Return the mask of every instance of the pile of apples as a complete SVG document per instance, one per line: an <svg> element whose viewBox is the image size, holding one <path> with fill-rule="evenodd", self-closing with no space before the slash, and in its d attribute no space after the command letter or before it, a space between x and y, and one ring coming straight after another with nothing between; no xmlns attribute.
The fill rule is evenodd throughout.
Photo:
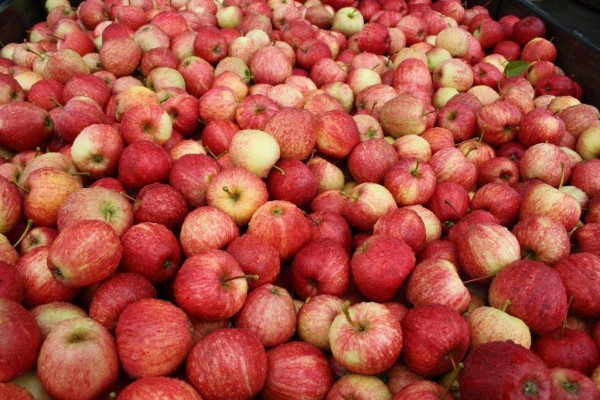
<svg viewBox="0 0 600 400"><path fill-rule="evenodd" d="M0 399L262 399L269 400L368 399L600 399L600 115L597 107L581 103L581 87L554 64L557 52L540 18L509 15L495 21L484 6L468 7L457 0L223 0L85 0L74 9L66 0L46 0L47 19L32 27L25 42L5 44L0 56Z"/></svg>

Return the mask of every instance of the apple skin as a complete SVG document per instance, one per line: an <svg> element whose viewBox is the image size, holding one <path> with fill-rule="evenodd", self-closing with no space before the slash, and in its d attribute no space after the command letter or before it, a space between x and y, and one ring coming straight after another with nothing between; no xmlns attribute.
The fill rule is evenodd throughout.
<svg viewBox="0 0 600 400"><path fill-rule="evenodd" d="M575 198L547 184L537 181L537 183L525 191L519 212L519 220L534 216L544 216L553 218L563 224L567 231L572 230L578 222L581 215L581 207Z"/></svg>
<svg viewBox="0 0 600 400"><path fill-rule="evenodd" d="M600 257L590 253L577 253L566 256L555 264L554 268L560 276L566 288L568 297L573 297L570 306L570 311L573 315L586 318L597 318L600 314L600 283L597 281L600 274Z"/></svg>
<svg viewBox="0 0 600 400"><path fill-rule="evenodd" d="M34 150L37 147L41 147L51 134L54 128L52 120L46 110L32 103L24 101L14 101L4 105L0 109L0 121L4 121L0 126L0 145L14 151Z"/></svg>
<svg viewBox="0 0 600 400"><path fill-rule="evenodd" d="M492 399L515 398L527 398L549 399L552 385L549 369L540 358L528 349L509 341L499 341L483 344L469 353L464 362L465 367L458 377L461 399L470 400L485 398Z"/></svg>
<svg viewBox="0 0 600 400"><path fill-rule="evenodd" d="M578 228L572 233L571 238L572 242L579 252L583 252L595 254L596 256L600 256L600 246L597 239L600 234L600 223L588 223Z"/></svg>
<svg viewBox="0 0 600 400"><path fill-rule="evenodd" d="M36 400L30 392L14 383L0 383L0 397L13 400Z"/></svg>
<svg viewBox="0 0 600 400"><path fill-rule="evenodd" d="M236 238L227 246L226 251L233 256L243 270L245 274L255 274L260 277L256 280L250 280L248 283L250 289L254 289L264 284L270 283L274 283L279 275L280 267L279 253L274 247L267 243L259 237L247 234L243 234Z"/></svg>
<svg viewBox="0 0 600 400"><path fill-rule="evenodd" d="M418 214L412 210L404 208L390 210L380 218L375 224L373 229L373 233L379 235L385 235L395 237L407 243L411 248L415 254L419 254L426 242L426 230L424 222Z"/></svg>
<svg viewBox="0 0 600 400"><path fill-rule="evenodd" d="M333 320L329 333L329 340L334 359L349 371L359 374L372 375L380 373L391 367L397 359L403 347L403 336L400 322L391 316L391 312L383 305L375 302L362 302L348 308L348 313L354 324L350 323L344 313L338 314Z"/></svg>
<svg viewBox="0 0 600 400"><path fill-rule="evenodd" d="M116 395L118 400L160 400L168 396L182 400L200 400L202 399L198 393L191 385L180 379L169 377L148 377L138 379L128 385Z"/></svg>
<svg viewBox="0 0 600 400"><path fill-rule="evenodd" d="M199 392L203 399L212 400L220 399L224 396L233 400L240 400L251 398L259 393L264 385L268 368L266 351L258 339L253 333L241 328L228 328L218 330L204 337L194 347L187 358L186 371L187 380Z"/></svg>
<svg viewBox="0 0 600 400"><path fill-rule="evenodd" d="M158 299L141 299L127 305L121 313L116 326L115 333L117 350L122 367L129 376L136 378L167 375L175 371L185 360L193 345L191 326L189 319L183 310L167 301ZM145 346L139 346L142 342Z"/></svg>
<svg viewBox="0 0 600 400"><path fill-rule="evenodd" d="M395 148L383 138L375 138L360 143L355 146L348 157L348 168L354 180L360 183L366 182L381 183L387 170L398 161L398 154Z"/></svg>
<svg viewBox="0 0 600 400"><path fill-rule="evenodd" d="M401 157L395 164L388 168L383 177L383 184L392 194L396 202L399 206L403 206L419 204L425 204L431 197L435 191L436 183L436 177L431 167L427 162L418 160L414 158Z"/></svg>
<svg viewBox="0 0 600 400"><path fill-rule="evenodd" d="M16 271L21 279L24 287L24 300L25 304L31 307L55 301L72 301L78 292L78 289L67 287L54 278L47 265L47 261L50 250L50 246L40 246L21 257L15 267Z"/></svg>
<svg viewBox="0 0 600 400"><path fill-rule="evenodd" d="M519 161L519 169L522 180L529 180L538 179L554 187L559 187L561 181L567 181L571 173L571 164L568 155L558 146L548 143L539 143L533 145L526 150Z"/></svg>
<svg viewBox="0 0 600 400"><path fill-rule="evenodd" d="M388 101L382 106L379 119L384 132L396 138L402 136L410 134L422 134L427 128L427 114L425 106L421 100L413 95L409 94L402 94Z"/></svg>
<svg viewBox="0 0 600 400"><path fill-rule="evenodd" d="M450 371L453 367L452 358L455 365L463 359L469 348L470 337L468 324L458 312L445 305L433 304L431 305L418 305L408 311L401 322L403 337L403 348L402 357L406 364L415 372L424 376L434 376Z"/></svg>
<svg viewBox="0 0 600 400"><path fill-rule="evenodd" d="M571 174L570 183L583 191L589 196L593 196L595 192L600 191L600 160L596 159L591 160L586 160L576 164L574 166Z"/></svg>
<svg viewBox="0 0 600 400"><path fill-rule="evenodd" d="M488 183L504 183L510 186L512 186L520 181L520 175L517 163L510 158L496 155L497 156L485 161L477 167L477 184L481 187Z"/></svg>
<svg viewBox="0 0 600 400"><path fill-rule="evenodd" d="M600 363L600 355L598 349L589 334L578 329L564 328L559 328L548 334L542 335L537 337L533 344L532 350L545 362L548 367L552 368L556 367L571 368L585 375L589 376L597 365Z"/></svg>
<svg viewBox="0 0 600 400"><path fill-rule="evenodd" d="M264 388L261 394L264 400L279 400L295 398L300 398L311 400L324 399L333 384L333 374L326 358L318 348L310 344L298 341L292 341L275 347L267 352L268 368Z"/></svg>
<svg viewBox="0 0 600 400"><path fill-rule="evenodd" d="M131 273L123 272L114 275L100 284L94 293L89 308L89 316L106 327L109 331L113 332L117 324L118 319L122 311L130 304L138 300L145 298L156 298L156 290L150 281L139 275Z"/></svg>
<svg viewBox="0 0 600 400"><path fill-rule="evenodd" d="M315 129L315 148L321 153L339 159L347 157L351 152L360 142L360 133L355 121L350 115L343 111L339 110L332 110L323 113L317 117Z"/></svg>
<svg viewBox="0 0 600 400"><path fill-rule="evenodd" d="M15 378L26 372L35 365L42 342L41 332L33 316L20 304L11 300L5 299L0 299L0 315L3 321L3 328L0 334L0 348L2 349L0 359L0 382L6 382Z"/></svg>
<svg viewBox="0 0 600 400"><path fill-rule="evenodd" d="M552 268L539 262L526 260L519 260L511 264L498 273L493 279L488 292L488 299L491 306L501 309L508 299L511 302L507 309L507 313L523 320L533 333L546 334L559 328L567 314L567 293L559 274Z"/></svg>
<svg viewBox="0 0 600 400"><path fill-rule="evenodd" d="M365 182L354 187L346 196L348 199L343 207L342 214L351 226L363 232L371 232L376 222L389 211L397 208L396 202L389 190L380 184L369 182Z"/></svg>
<svg viewBox="0 0 600 400"><path fill-rule="evenodd" d="M135 192L147 185L153 183L166 181L169 175L171 165L168 153L156 143L145 141L137 141L130 144L124 148L119 159L118 174L118 179L129 189Z"/></svg>
<svg viewBox="0 0 600 400"><path fill-rule="evenodd" d="M184 253L188 257L213 249L220 249L228 245L234 239L239 236L239 229L234 220L227 214L216 207L207 206L197 208L189 213L185 218L182 225L179 240Z"/></svg>
<svg viewBox="0 0 600 400"><path fill-rule="evenodd" d="M173 161L169 176L169 184L181 192L190 207L195 208L206 205L206 191L213 177L220 171L220 167L213 158L202 154L189 154Z"/></svg>
<svg viewBox="0 0 600 400"><path fill-rule="evenodd" d="M500 146L513 140L517 135L517 131L521 118L521 113L519 109L508 100L500 99L492 103L481 107L477 114L477 122L478 130L483 133L484 141L493 146Z"/></svg>
<svg viewBox="0 0 600 400"><path fill-rule="evenodd" d="M82 220L63 229L52 244L48 257L48 267L55 278L66 286L75 288L89 286L99 282L112 274L118 267L122 254L122 247L118 236L114 229L104 222L96 220Z"/></svg>
<svg viewBox="0 0 600 400"><path fill-rule="evenodd" d="M474 349L488 342L509 340L522 346L529 349L531 346L531 334L529 328L523 321L516 317L510 315L504 311L493 307L481 306L469 312L466 319L469 325L471 335L470 348Z"/></svg>
<svg viewBox="0 0 600 400"><path fill-rule="evenodd" d="M63 321L68 319L82 317L88 317L87 312L72 303L57 301L38 305L30 310L31 313L35 319L40 329L43 340L48 335L54 326Z"/></svg>
<svg viewBox="0 0 600 400"><path fill-rule="evenodd" d="M512 226L518 217L522 196L513 188L503 183L489 183L479 187L471 199L471 210L484 210L489 212L497 218L499 224L508 227Z"/></svg>
<svg viewBox="0 0 600 400"><path fill-rule="evenodd" d="M230 318L240 310L246 300L248 288L248 284L243 276L244 272L233 256L222 250L209 250L200 254L189 257L183 264L173 283L174 298L178 305L190 315L205 321L217 321ZM229 278L238 278L228 281Z"/></svg>
<svg viewBox="0 0 600 400"><path fill-rule="evenodd" d="M106 328L97 322L89 318L73 318L61 322L53 328L44 341L40 351L37 363L37 374L50 395L55 398L68 399L94 399L108 390L118 377L119 369L119 361L113 338Z"/></svg>
<svg viewBox="0 0 600 400"><path fill-rule="evenodd" d="M340 377L333 385L326 398L328 400L332 400L344 398L379 400L392 400L392 395L384 382L376 376L353 374L347 373Z"/></svg>
<svg viewBox="0 0 600 400"><path fill-rule="evenodd" d="M434 192L426 204L426 208L433 212L442 224L444 229L447 230L453 225L466 215L470 205L470 199L467 190L459 184L452 182L442 182L435 186Z"/></svg>
<svg viewBox="0 0 600 400"><path fill-rule="evenodd" d="M160 183L154 183L143 187L138 194L134 206L134 217L136 224L148 222L161 224L170 229L176 229L180 227L188 212L188 206L186 201L182 194L176 189L169 185Z"/></svg>
<svg viewBox="0 0 600 400"><path fill-rule="evenodd" d="M600 393L597 389L593 381L587 376L573 369L556 367L550 369L550 373L553 385L552 388L552 398L558 400L581 399L585 399L596 400L600 398Z"/></svg>
<svg viewBox="0 0 600 400"><path fill-rule="evenodd" d="M57 225L59 232L70 226L84 220L96 220L105 222L113 228L120 238L133 225L134 213L133 208L127 199L118 192L104 187L90 187L77 190L69 195L63 202L58 210Z"/></svg>
<svg viewBox="0 0 600 400"><path fill-rule="evenodd" d="M89 172L91 177L96 179L107 176L111 176L115 172L119 158L124 146L122 137L120 133L115 127L105 124L92 124L81 130L75 138L71 147L71 156L73 161L80 171L85 172Z"/></svg>
<svg viewBox="0 0 600 400"><path fill-rule="evenodd" d="M571 251L571 242L569 234L563 225L555 219L543 216L533 216L521 220L513 227L512 232L520 243L522 256L529 260L539 261L548 265L553 265L564 257L568 256ZM548 240L551 240L551 246Z"/></svg>
<svg viewBox="0 0 600 400"><path fill-rule="evenodd" d="M296 331L296 310L291 296L284 288L270 284L264 284L249 293L244 304L240 310L235 316L235 327L246 329L257 336L265 348L271 348L277 346L290 340Z"/></svg>
<svg viewBox="0 0 600 400"><path fill-rule="evenodd" d="M0 262L0 298L14 301L20 304L23 302L25 292L24 283L15 266L8 264L4 262Z"/></svg>
<svg viewBox="0 0 600 400"><path fill-rule="evenodd" d="M463 153L458 148L450 147L438 151L430 159L429 164L436 175L437 183L450 182L456 183L464 187L465 189L470 190L475 186L477 175L477 169L475 165L467 159Z"/></svg>
<svg viewBox="0 0 600 400"><path fill-rule="evenodd" d="M22 210L21 201L21 196L16 186L6 178L0 176L0 204L1 208L0 215L0 233L5 234L12 230L17 224L21 215Z"/></svg>
<svg viewBox="0 0 600 400"><path fill-rule="evenodd" d="M446 400L450 400L454 398L451 393L447 393L445 389L437 383L427 380L421 380L410 383L394 396L393 400L418 400L420 399L425 400L429 399L434 400L439 399Z"/></svg>
<svg viewBox="0 0 600 400"><path fill-rule="evenodd" d="M275 165L276 168L272 168L267 178L267 186L269 197L273 200L285 200L291 202L300 208L310 202L317 194L318 190L318 183L315 176L306 164L296 159L280 159Z"/></svg>
<svg viewBox="0 0 600 400"><path fill-rule="evenodd" d="M407 298L414 306L434 304L442 304L460 313L464 313L467 309L471 300L471 296L469 292L462 282L455 265L449 261L441 258L433 258L419 262L413 271L408 281L407 294Z"/></svg>
<svg viewBox="0 0 600 400"><path fill-rule="evenodd" d="M350 284L350 257L347 251L337 242L332 239L321 239L313 240L296 253L291 265L292 282L295 294L304 299L310 298L322 294L326 294L340 297L347 292Z"/></svg>
<svg viewBox="0 0 600 400"><path fill-rule="evenodd" d="M328 335L332 321L338 314L342 312L342 300L338 297L325 294L313 296L302 305L298 313L297 320L297 332L300 339L305 342L313 345L324 351L331 351Z"/></svg>
<svg viewBox="0 0 600 400"><path fill-rule="evenodd" d="M300 209L290 202L283 200L271 200L259 207L253 215L248 225L247 233L258 236L266 242L276 248L279 253L280 259L284 262L289 260L303 247L310 241L310 225Z"/></svg>

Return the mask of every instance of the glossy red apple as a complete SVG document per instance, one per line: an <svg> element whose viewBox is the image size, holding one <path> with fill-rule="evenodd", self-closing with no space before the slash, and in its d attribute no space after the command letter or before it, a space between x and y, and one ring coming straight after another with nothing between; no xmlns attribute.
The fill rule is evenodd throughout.
<svg viewBox="0 0 600 400"><path fill-rule="evenodd" d="M600 273L600 257L590 253L577 253L566 256L555 264L554 268L561 278L565 286L567 292L567 296L572 297L570 305L570 311L577 316L594 318L598 316L600 312L600 303L596 294L600 289L600 285L598 281L598 276Z"/></svg>

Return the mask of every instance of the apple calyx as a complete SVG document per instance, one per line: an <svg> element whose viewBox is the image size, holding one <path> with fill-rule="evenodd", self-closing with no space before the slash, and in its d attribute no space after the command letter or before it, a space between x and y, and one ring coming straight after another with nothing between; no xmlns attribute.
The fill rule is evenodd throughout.
<svg viewBox="0 0 600 400"><path fill-rule="evenodd" d="M350 315L349 310L350 302L351 301L347 300L342 304L342 311L345 315L346 319L349 323L357 332L361 332L365 330L365 327L362 326L353 321Z"/></svg>
<svg viewBox="0 0 600 400"><path fill-rule="evenodd" d="M576 383L571 382L567 380L566 380L561 383L562 388L567 392L571 394L575 394L577 393L577 389L578 387Z"/></svg>
<svg viewBox="0 0 600 400"><path fill-rule="evenodd" d="M258 280L259 278L260 277L256 274L245 274L243 275L235 276L227 278L222 278L221 280L221 284L223 285L228 282L233 280L240 279L249 279Z"/></svg>
<svg viewBox="0 0 600 400"><path fill-rule="evenodd" d="M19 238L13 245L12 247L15 248L18 246L28 233L33 225L34 221L32 219L28 219L27 222L25 229Z"/></svg>
<svg viewBox="0 0 600 400"><path fill-rule="evenodd" d="M536 384L532 381L528 381L523 384L522 389L523 393L527 396L533 395L534 396L538 394L538 389Z"/></svg>

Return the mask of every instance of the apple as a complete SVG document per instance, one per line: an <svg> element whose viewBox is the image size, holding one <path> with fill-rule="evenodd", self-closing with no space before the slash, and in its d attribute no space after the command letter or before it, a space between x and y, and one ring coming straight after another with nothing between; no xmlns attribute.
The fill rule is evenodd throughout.
<svg viewBox="0 0 600 400"><path fill-rule="evenodd" d="M51 330L42 345L37 362L37 374L50 395L56 398L73 399L80 398L93 399L102 394L117 380L119 371L119 362L114 340L106 328L89 318L80 317L62 321Z"/></svg>
<svg viewBox="0 0 600 400"><path fill-rule="evenodd" d="M388 169L398 161L398 155L394 147L384 139L373 139L361 142L355 146L348 157L348 169L354 180L360 183L368 182L377 183L381 183Z"/></svg>
<svg viewBox="0 0 600 400"><path fill-rule="evenodd" d="M278 144L274 137L264 131L256 129L242 129L234 134L230 145L229 152L232 163L236 166L244 168L262 178L266 177L270 170L280 157L280 149ZM257 158L257 154L262 155Z"/></svg>
<svg viewBox="0 0 600 400"><path fill-rule="evenodd" d="M159 106L152 104L134 106L127 110L122 116L120 129L126 144L130 144L135 141L143 140L150 141L162 146L170 139L173 129L171 120L168 113Z"/></svg>
<svg viewBox="0 0 600 400"><path fill-rule="evenodd" d="M503 183L512 186L520 181L520 175L517 163L513 160L507 157L497 155L497 156L485 161L477 167L477 183L479 186L483 186L488 183Z"/></svg>
<svg viewBox="0 0 600 400"><path fill-rule="evenodd" d="M600 162L596 159L591 159L580 162L574 165L572 171L570 179L570 183L585 192L588 196L593 197L600 187L600 174L598 173L600 170Z"/></svg>
<svg viewBox="0 0 600 400"><path fill-rule="evenodd" d="M189 354L186 366L186 375L188 382L192 384L204 399L217 399L223 396L233 399L243 399L252 397L258 394L263 388L267 374L267 358L265 350L256 336L247 330L239 328L231 328L229 329L220 329L203 338L197 343Z"/></svg>
<svg viewBox="0 0 600 400"><path fill-rule="evenodd" d="M267 186L269 197L274 200L284 200L292 203L299 207L306 205L317 195L318 185L317 179L308 166L299 160L295 159L281 159L275 165L267 177Z"/></svg>
<svg viewBox="0 0 600 400"><path fill-rule="evenodd" d="M166 396L177 396L178 399L185 400L200 400L201 398L197 391L188 383L178 378L166 377L161 376L159 377L147 377L138 379L124 387L119 393L117 397L120 400L136 400L141 399L154 400L158 400Z"/></svg>
<svg viewBox="0 0 600 400"><path fill-rule="evenodd" d="M372 375L380 373L391 367L398 357L403 346L403 338L402 331L399 321L391 317L391 313L384 305L373 302L362 302L349 307L345 302L343 306L343 312L337 315L332 322L329 333L329 340L334 359L351 372L366 375Z"/></svg>
<svg viewBox="0 0 600 400"><path fill-rule="evenodd" d="M0 177L0 202L2 211L0 213L0 233L5 234L11 231L17 224L22 212L21 200L21 196L16 186L7 179L3 177Z"/></svg>
<svg viewBox="0 0 600 400"><path fill-rule="evenodd" d="M315 155L309 158L306 163L317 179L318 183L318 188L319 194L328 190L340 190L344 187L345 181L344 173L341 168L337 166L334 162L329 161L325 158Z"/></svg>
<svg viewBox="0 0 600 400"><path fill-rule="evenodd" d="M67 197L58 209L57 226L60 231L74 224L84 220L93 220L102 221L111 226L120 238L133 224L134 211L132 206L124 196L114 190L102 187L90 187L76 190Z"/></svg>
<svg viewBox="0 0 600 400"><path fill-rule="evenodd" d="M63 96L64 85L57 80L49 79L42 79L32 85L26 95L26 100L31 103L35 104L48 111L50 111L58 106L55 100L59 104L64 104L65 102ZM11 101L25 100L25 95L19 95L17 91L16 95L12 95ZM17 87L22 91L21 86ZM4 75L8 77L10 75Z"/></svg>
<svg viewBox="0 0 600 400"><path fill-rule="evenodd" d="M477 223L468 227L463 236L456 242L459 262L463 271L471 278L481 278L495 275L512 262L521 259L520 246L518 240L507 228L499 224L487 223Z"/></svg>
<svg viewBox="0 0 600 400"><path fill-rule="evenodd" d="M338 213L327 211L316 211L306 216L310 224L311 238L312 241L320 239L331 239L339 243L346 251L350 251L352 240L352 234L349 225L345 219Z"/></svg>
<svg viewBox="0 0 600 400"><path fill-rule="evenodd" d="M18 303L7 299L0 299L0 314L4 322L2 330L0 334L0 347L2 350L0 360L0 381L6 382L15 378L26 372L34 366L42 343L41 332L33 316L22 306Z"/></svg>
<svg viewBox="0 0 600 400"><path fill-rule="evenodd" d="M477 168L472 162L468 161L464 154L458 148L452 147L448 147L440 150L433 155L429 163L436 177L437 183L452 182L459 184L469 191L475 185L477 176Z"/></svg>
<svg viewBox="0 0 600 400"><path fill-rule="evenodd" d="M288 261L303 247L310 241L310 226L307 220L297 206L285 200L272 200L263 204L256 210L248 224L247 233L259 237L272 246L278 251L281 261Z"/></svg>
<svg viewBox="0 0 600 400"><path fill-rule="evenodd" d="M398 207L391 193L382 185L376 183L366 182L358 185L345 195L348 199L342 210L343 215L351 226L365 232L370 232L379 218L380 218L389 211Z"/></svg>
<svg viewBox="0 0 600 400"><path fill-rule="evenodd" d="M73 141L71 148L71 155L73 162L80 171L89 173L91 177L96 179L112 175L116 169L118 161L124 146L122 136L116 128L110 125L104 124L93 124L86 127L80 131Z"/></svg>
<svg viewBox="0 0 600 400"><path fill-rule="evenodd" d="M21 387L15 383L0 383L0 395L4 396L5 398L9 398L15 400L30 400L35 399L30 392L24 388Z"/></svg>
<svg viewBox="0 0 600 400"><path fill-rule="evenodd" d="M552 395L554 398L561 399L578 398L598 399L600 395L593 381L588 377L575 370L567 368L560 368L551 368L550 373L553 385L552 388Z"/></svg>
<svg viewBox="0 0 600 400"><path fill-rule="evenodd" d="M465 92L472 87L474 82L473 71L467 63L458 58L451 58L440 63L435 69L432 76L433 82L433 86L436 90L442 87L448 87L456 89L459 92Z"/></svg>
<svg viewBox="0 0 600 400"><path fill-rule="evenodd" d="M395 395L394 399L423 399L427 398L448 400L453 398L452 394L447 392L449 391L435 382L425 380L421 380L410 383L399 392Z"/></svg>
<svg viewBox="0 0 600 400"><path fill-rule="evenodd" d="M374 400L391 400L392 398L390 391L384 382L376 376L353 374L349 373L342 376L333 385L326 398L328 400L332 400L338 398L350 398L364 399L368 398Z"/></svg>
<svg viewBox="0 0 600 400"><path fill-rule="evenodd" d="M415 306L435 304L442 304L459 313L464 313L467 309L471 300L471 296L467 289L461 280L456 267L452 262L442 258L430 258L417 264L408 280L407 295L409 302Z"/></svg>
<svg viewBox="0 0 600 400"><path fill-rule="evenodd" d="M570 254L571 246L569 235L566 229L558 220L543 216L533 216L521 220L513 227L512 231L519 242L521 247L521 252L524 259L539 261L548 265L552 265Z"/></svg>
<svg viewBox="0 0 600 400"><path fill-rule="evenodd" d="M67 286L75 288L87 286L97 283L111 275L118 267L122 254L122 247L118 235L112 227L104 222L96 220L82 220L63 229L52 244L48 256L48 267L57 280Z"/></svg>
<svg viewBox="0 0 600 400"><path fill-rule="evenodd" d="M104 41L99 51L100 57L100 62L105 69L113 74L117 77L121 77L130 75L137 69L142 57L143 51L139 44L134 41L133 37L120 37L108 41Z"/></svg>
<svg viewBox="0 0 600 400"><path fill-rule="evenodd" d="M532 352L524 347L509 341L497 341L483 344L471 351L464 361L464 368L458 378L461 399L470 400L479 399L483 396L492 396L500 398L505 396L528 397L543 399L550 398L552 383L549 370L542 360Z"/></svg>
<svg viewBox="0 0 600 400"><path fill-rule="evenodd" d="M527 16L516 22L513 27L512 33L512 37L519 45L524 46L533 39L537 37L542 38L546 35L546 29L545 24L540 18L533 16Z"/></svg>
<svg viewBox="0 0 600 400"><path fill-rule="evenodd" d="M424 376L432 376L441 374L455 368L464 357L469 347L469 327L467 323L458 312L445 305L433 304L431 305L417 305L407 313L401 322L403 337L403 348L402 357L406 364L415 372ZM434 337L431 332L438 332Z"/></svg>
<svg viewBox="0 0 600 400"><path fill-rule="evenodd" d="M567 131L577 138L584 131L597 123L599 112L597 108L591 105L583 104L574 104L569 106L568 106L561 110L557 110L559 118L565 123L565 127Z"/></svg>
<svg viewBox="0 0 600 400"><path fill-rule="evenodd" d="M427 112L425 106L421 100L413 95L409 94L402 94L384 103L381 108L379 119L384 132L396 138L402 136L410 134L414 134L418 135L424 132L427 128Z"/></svg>
<svg viewBox="0 0 600 400"><path fill-rule="evenodd" d="M328 335L332 321L338 314L342 312L342 300L338 297L325 294L321 294L310 298L301 307L297 316L297 333L301 340L317 347L324 351L330 351L330 345Z"/></svg>
<svg viewBox="0 0 600 400"><path fill-rule="evenodd" d="M383 235L373 235L357 248L350 260L351 272L358 290L368 299L381 302L391 300L409 274L414 268L416 260L413 250L403 240Z"/></svg>
<svg viewBox="0 0 600 400"><path fill-rule="evenodd" d="M437 127L448 129L453 135L454 141L458 143L472 138L475 134L476 122L476 111L468 105L464 103L457 102L455 103L445 104L439 111L437 118Z"/></svg>
<svg viewBox="0 0 600 400"><path fill-rule="evenodd" d="M501 309L485 306L480 307L470 311L467 317L471 338L470 345L471 349L475 349L485 343L497 341L511 341L528 349L530 348L532 339L529 328L524 321L516 317L510 315L504 310L508 307L510 307L511 301L507 300Z"/></svg>
<svg viewBox="0 0 600 400"><path fill-rule="evenodd" d="M578 329L564 328L559 328L554 331L547 334L538 336L534 342L532 349L550 368L559 367L573 369L585 375L590 375L599 362L600 357L598 349L589 334Z"/></svg>
<svg viewBox="0 0 600 400"><path fill-rule="evenodd" d="M272 46L264 46L257 49L253 54L248 65L249 67L255 83L267 83L272 85L276 85L284 82L289 77L292 75L292 66L283 52L276 47Z"/></svg>
<svg viewBox="0 0 600 400"><path fill-rule="evenodd" d="M182 194L176 189L169 185L160 183L154 183L143 187L139 193L134 204L134 218L136 223L151 222L163 225L170 229L176 229L181 226L184 219L188 212L188 206L186 201Z"/></svg>
<svg viewBox="0 0 600 400"><path fill-rule="evenodd" d="M248 285L250 289L254 289L266 283L274 283L279 274L280 268L280 264L279 255L276 249L257 236L244 234L234 239L227 247L226 251L233 256L240 266L245 274L254 275L258 275L258 279L249 281Z"/></svg>
<svg viewBox="0 0 600 400"><path fill-rule="evenodd" d="M55 301L35 306L30 311L39 326L43 340L56 325L65 320L73 318L88 317L87 313L81 308L71 303L59 301Z"/></svg>
<svg viewBox="0 0 600 400"><path fill-rule="evenodd" d="M572 233L571 238L574 245L579 252L591 253L600 256L600 250L598 246L597 238L600 231L600 224L591 222L579 227Z"/></svg>
<svg viewBox="0 0 600 400"><path fill-rule="evenodd" d="M25 290L24 287L24 283L14 266L0 261L0 298L14 301L20 304L23 302Z"/></svg>
<svg viewBox="0 0 600 400"><path fill-rule="evenodd" d="M129 189L133 191L137 191L148 184L166 181L169 175L170 167L170 162L168 154L162 147L155 143L147 141L135 141L124 148L119 159L118 170L118 179Z"/></svg>
<svg viewBox="0 0 600 400"><path fill-rule="evenodd" d="M175 371L185 360L193 345L190 323L186 314L180 308L165 300L147 298L138 300L126 306L120 315L115 329L116 345L121 365L128 375L136 378L166 375ZM143 347L138 345L144 343Z"/></svg>
<svg viewBox="0 0 600 400"><path fill-rule="evenodd" d="M499 146L509 142L517 136L517 131L521 118L521 113L519 109L509 101L500 99L492 103L481 107L477 114L477 123L478 129L483 136L483 140L487 143L494 146Z"/></svg>
<svg viewBox="0 0 600 400"><path fill-rule="evenodd" d="M522 220L529 217L536 216L544 216L556 219L569 231L575 227L581 215L581 207L573 197L545 183L539 182L525 191L519 213L519 219Z"/></svg>
<svg viewBox="0 0 600 400"><path fill-rule="evenodd" d="M295 293L301 298L305 299L322 294L326 294L340 297L346 293L350 284L350 256L340 243L336 242L332 239L315 239L299 250L296 254L291 265L292 282Z"/></svg>
<svg viewBox="0 0 600 400"><path fill-rule="evenodd" d="M52 120L46 110L32 103L24 101L13 101L0 107L0 118L3 122L0 126L0 145L14 151L31 150L42 146L44 142L48 139L54 128Z"/></svg>
<svg viewBox="0 0 600 400"><path fill-rule="evenodd" d="M335 110L322 113L316 120L315 135L315 148L323 154L337 158L344 158L348 156L356 145L360 143L360 135L356 123L349 114L340 110Z"/></svg>
<svg viewBox="0 0 600 400"><path fill-rule="evenodd" d="M239 236L239 229L232 217L223 211L215 207L209 206L203 206L195 209L186 216L182 224L179 240L184 253L188 257L204 252L211 249L220 249L225 247L234 239Z"/></svg>
<svg viewBox="0 0 600 400"><path fill-rule="evenodd" d="M433 193L426 205L426 206L438 219L442 223L443 227L447 230L467 214L470 204L470 199L467 190L462 186L453 182L443 182L436 185Z"/></svg>
<svg viewBox="0 0 600 400"><path fill-rule="evenodd" d="M56 301L72 301L79 291L75 288L71 288L64 285L54 278L47 265L47 261L50 250L50 246L40 246L23 255L16 264L15 269L22 282L24 290L24 303L31 307Z"/></svg>
<svg viewBox="0 0 600 400"><path fill-rule="evenodd" d="M554 266L561 278L567 291L567 295L572 298L570 305L570 311L576 316L593 318L599 315L600 311L600 306L596 294L599 289L597 279L600 269L600 257L590 253L584 253L582 252L569 255L558 261Z"/></svg>
<svg viewBox="0 0 600 400"><path fill-rule="evenodd" d="M377 235L384 235L394 237L403 241L410 246L415 254L419 254L425 244L426 238L426 231L424 223L419 215L415 211L403 208L398 209L392 209L382 216L375 224L372 232Z"/></svg>
<svg viewBox="0 0 600 400"><path fill-rule="evenodd" d="M181 193L191 208L196 208L207 204L206 197L206 192L210 182L217 174L221 169L214 159L206 155L198 154L191 154L182 156L173 162L169 175L169 184Z"/></svg>
<svg viewBox="0 0 600 400"><path fill-rule="evenodd" d="M352 6L345 7L339 7L333 16L332 23L332 30L343 33L347 38L361 31L364 26L364 18L360 11Z"/></svg>
<svg viewBox="0 0 600 400"><path fill-rule="evenodd" d="M436 36L435 45L438 47L448 51L453 57L463 57L468 54L469 46L469 33L457 27L449 27L440 31Z"/></svg>
<svg viewBox="0 0 600 400"><path fill-rule="evenodd" d="M425 204L433 194L436 184L436 177L431 167L427 162L412 158L408 158L402 157L392 166L386 171L383 179L384 185L392 194L397 204L400 206L420 204Z"/></svg>
<svg viewBox="0 0 600 400"><path fill-rule="evenodd" d="M430 144L425 138L415 135L406 135L394 140L393 145L397 153L400 158L406 157L410 158L413 157L425 161L430 161L432 153Z"/></svg>
<svg viewBox="0 0 600 400"><path fill-rule="evenodd" d="M263 284L250 292L247 297L242 307L235 317L235 326L238 328L246 329L256 335L265 348L271 348L282 344L290 340L296 331L296 312L294 304L290 295L284 288L270 284Z"/></svg>

